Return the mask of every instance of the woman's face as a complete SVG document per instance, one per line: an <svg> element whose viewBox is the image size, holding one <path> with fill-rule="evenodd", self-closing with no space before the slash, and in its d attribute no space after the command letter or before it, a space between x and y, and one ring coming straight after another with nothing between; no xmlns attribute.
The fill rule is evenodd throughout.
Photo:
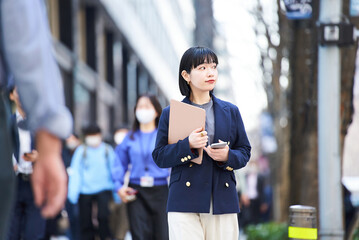
<svg viewBox="0 0 359 240"><path fill-rule="evenodd" d="M155 109L150 100L148 97L141 97L138 101L136 108L136 114L137 120L141 123L148 123L155 120L155 119L158 115L158 114Z"/></svg>
<svg viewBox="0 0 359 240"><path fill-rule="evenodd" d="M217 65L216 63L204 63L199 65L191 70L190 74L184 71L182 75L186 81L190 83L191 90L195 92L196 90L203 91L210 91L214 88L218 78L218 74Z"/></svg>

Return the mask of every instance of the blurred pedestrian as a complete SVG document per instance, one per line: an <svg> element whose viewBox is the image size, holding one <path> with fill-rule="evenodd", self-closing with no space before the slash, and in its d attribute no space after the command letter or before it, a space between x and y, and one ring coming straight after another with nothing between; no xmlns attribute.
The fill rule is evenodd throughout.
<svg viewBox="0 0 359 240"><path fill-rule="evenodd" d="M263 176L259 172L257 161L251 161L245 169L246 171L245 177L246 191L241 193L241 227L245 228L247 226L251 224L258 224L263 222L262 213L266 212L269 207L266 201L265 190L265 180Z"/></svg>
<svg viewBox="0 0 359 240"><path fill-rule="evenodd" d="M53 217L62 209L66 196L66 173L61 158L61 142L59 138L66 138L70 134L72 127L72 121L70 113L65 106L61 76L53 54L52 41L47 22L44 2L40 0L0 0L0 114L0 172L0 239L5 239L8 230L9 216L13 199L15 179L11 158L13 150L10 121L10 109L6 89L9 73L13 74L22 105L27 117L27 122L30 130L36 132L36 145L38 153L38 157L33 169L31 182L33 188L36 205L41 207L41 214L45 217Z"/></svg>
<svg viewBox="0 0 359 240"><path fill-rule="evenodd" d="M84 136L84 144L79 146L74 153L69 171L69 176L68 199L73 204L79 203L79 207L80 225L81 231L80 235L82 240L93 240L97 234L97 230L92 221L97 218L98 224L98 234L101 240L110 239L111 235L109 227L109 206L112 196L113 182L111 176L111 169L115 159L115 154L111 146L103 142L100 127L96 124L92 124L84 128L83 132ZM93 203L97 212L97 216L94 212Z"/></svg>
<svg viewBox="0 0 359 240"><path fill-rule="evenodd" d="M113 201L110 208L111 209L110 218L110 226L113 236L114 240L124 240L126 235L129 230L129 224L126 207L126 204L121 201L121 199L118 194L116 189L114 189L113 194ZM119 126L114 133L114 141L115 147L122 143L127 134L128 134L129 130L126 126ZM126 173L124 178L128 177L128 174ZM128 178L127 180L126 178L127 182L128 184Z"/></svg>
<svg viewBox="0 0 359 240"><path fill-rule="evenodd" d="M239 110L234 104L220 100L214 96L213 91L218 78L218 72L217 68L218 60L216 55L212 50L202 47L192 47L186 51L182 57L179 68L179 85L182 95L186 96L182 102L206 109L206 129L194 129L190 135L174 144L168 144L168 131L170 107L165 108L160 120L155 149L153 153L153 157L158 166L165 168L172 167L169 189L169 195L167 207L170 239L189 239L238 240L238 226L237 213L240 211L235 179L233 170L244 167L249 160L251 147L246 134ZM190 160L198 157L198 151L201 147L205 150L201 165L193 163ZM221 140L227 142L226 147L215 149L206 144L221 142Z"/></svg>
<svg viewBox="0 0 359 240"><path fill-rule="evenodd" d="M158 239L156 240L168 239L168 230L166 208L168 189L167 180L169 173L169 169L160 169L153 161L151 153L154 149L158 123L162 109L156 97L152 95L141 95L137 100L135 108L135 117L132 130L125 138L121 144L115 149L118 156L116 165L114 171L115 186L123 202L127 204L131 235L133 240L146 239ZM128 187L124 184L124 176L131 163L131 167Z"/></svg>
<svg viewBox="0 0 359 240"><path fill-rule="evenodd" d="M70 223L69 232L67 232L67 237L71 240L76 240L81 239L80 236L80 228L79 209L78 204L72 204L67 198L66 205L66 210L68 214L69 221ZM72 134L66 140L63 146L62 157L63 155L64 162L68 172L70 168L73 155L78 146L82 144L80 140L76 134Z"/></svg>
<svg viewBox="0 0 359 240"><path fill-rule="evenodd" d="M129 131L128 127L124 126L119 126L121 127L118 127L114 133L114 139L115 147L121 144L128 133Z"/></svg>
<svg viewBox="0 0 359 240"><path fill-rule="evenodd" d="M39 239L43 237L45 230L45 219L41 216L40 209L35 205L34 201L33 192L31 186L31 177L33 169L33 163L35 163L38 157L38 153L35 147L35 142L33 134L28 130L24 123L26 118L25 112L22 108L16 87L12 86L10 89L10 99L16 104L16 111L12 118L14 142L13 164L17 177L16 197L15 198L8 237L9 240L26 239Z"/></svg>

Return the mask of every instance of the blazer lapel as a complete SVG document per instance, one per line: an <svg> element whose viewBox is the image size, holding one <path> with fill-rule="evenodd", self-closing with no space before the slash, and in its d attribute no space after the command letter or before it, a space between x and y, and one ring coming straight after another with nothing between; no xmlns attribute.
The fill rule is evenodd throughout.
<svg viewBox="0 0 359 240"><path fill-rule="evenodd" d="M215 132L213 141L214 143L219 142L219 139L226 142L230 141L230 139L228 139L230 135L229 133L230 129L230 119L229 108L225 106L213 95L212 94L213 100L214 111L215 121Z"/></svg>

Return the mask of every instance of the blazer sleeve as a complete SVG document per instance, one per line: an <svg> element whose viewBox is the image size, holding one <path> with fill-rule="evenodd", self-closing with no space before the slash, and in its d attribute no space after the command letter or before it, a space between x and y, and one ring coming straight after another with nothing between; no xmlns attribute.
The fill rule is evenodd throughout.
<svg viewBox="0 0 359 240"><path fill-rule="evenodd" d="M158 131L157 135L155 148L152 154L154 160L157 165L161 168L168 168L186 164L189 162L182 160L185 158L188 160L193 159L198 157L198 152L195 150L192 151L189 146L189 141L187 136L184 140L180 140L174 144L168 144L168 137L169 115L169 106L163 110L161 115L158 127Z"/></svg>
<svg viewBox="0 0 359 240"><path fill-rule="evenodd" d="M236 106L234 112L234 116L235 121L233 121L234 127L234 142L230 146L228 154L228 161L224 163L217 162L217 166L218 166L229 171L242 168L246 165L250 158L251 154L251 146L248 139L240 113Z"/></svg>

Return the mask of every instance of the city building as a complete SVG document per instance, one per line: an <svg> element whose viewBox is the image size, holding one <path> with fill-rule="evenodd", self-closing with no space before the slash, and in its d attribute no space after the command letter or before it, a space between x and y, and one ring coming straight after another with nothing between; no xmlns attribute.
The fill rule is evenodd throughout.
<svg viewBox="0 0 359 240"><path fill-rule="evenodd" d="M74 131L78 134L84 125L96 121L102 128L105 138L110 139L112 131L120 124L130 124L134 117L134 107L137 96L142 93L151 93L157 95L163 107L167 106L171 98L182 99L178 90L178 66L181 55L193 42L193 33L195 25L195 11L191 0L176 0L172 1L154 0L47 0L47 9L51 31L54 42L55 55L60 67L64 82L66 102L74 117Z"/></svg>

